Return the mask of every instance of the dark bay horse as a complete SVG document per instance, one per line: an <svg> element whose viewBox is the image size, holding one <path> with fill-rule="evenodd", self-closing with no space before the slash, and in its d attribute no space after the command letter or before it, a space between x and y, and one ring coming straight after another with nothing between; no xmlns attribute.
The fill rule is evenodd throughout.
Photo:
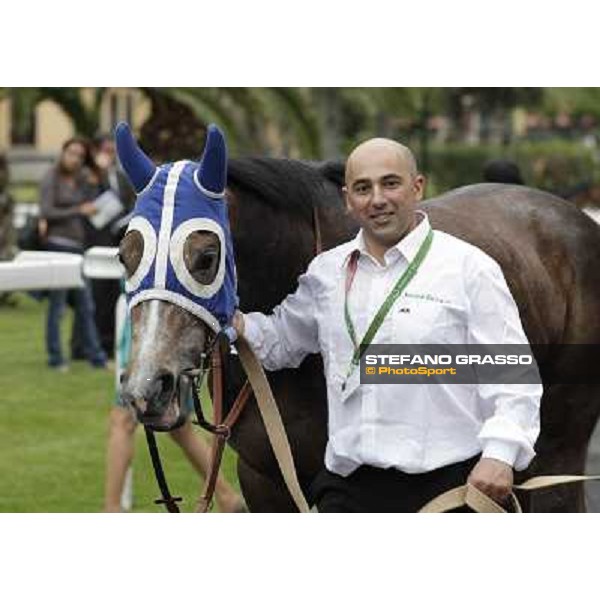
<svg viewBox="0 0 600 600"><path fill-rule="evenodd" d="M600 228L573 205L549 194L519 186L480 184L459 189L421 204L434 226L480 247L500 264L519 309L530 342L544 345L537 358L542 372L577 382L579 363L562 355L567 344L600 344ZM227 198L235 251L241 311L269 311L297 286L297 279L315 254L317 223L325 250L344 242L357 233L355 225L346 214L341 194L343 166L338 164L317 165L285 159L257 159L229 160ZM589 384L546 384L542 404L542 431L536 446L537 456L519 480L538 474L584 473L588 444L600 412L600 386ZM290 439L300 480L305 492L322 465L327 434L327 404L320 356L311 356L297 369L268 374ZM256 406L251 401L234 430L230 443L239 454L238 471L243 494L252 511L294 511L294 506L284 486ZM192 344L203 342L201 322L181 308L165 304L159 329L166 352L154 352L142 367L148 378L168 369L180 371ZM524 499L525 511L585 511L583 485L575 484L537 493ZM147 332L139 305L132 310L134 336L132 368L142 369L134 357ZM242 370L232 356L228 371L228 391L230 398L243 384Z"/></svg>

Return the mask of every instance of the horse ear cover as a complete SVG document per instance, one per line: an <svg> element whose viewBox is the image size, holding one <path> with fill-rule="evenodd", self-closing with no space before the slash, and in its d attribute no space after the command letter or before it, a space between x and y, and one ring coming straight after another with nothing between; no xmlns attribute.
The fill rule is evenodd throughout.
<svg viewBox="0 0 600 600"><path fill-rule="evenodd" d="M220 130L216 125L212 124L208 127L205 146L200 165L197 171L197 179L203 189L213 194L222 194L225 190L227 174L227 150L224 136Z"/></svg>
<svg viewBox="0 0 600 600"><path fill-rule="evenodd" d="M152 178L156 170L156 166L140 148L135 139L128 124L124 122L120 122L115 129L115 138L118 157L135 190L138 194L146 187Z"/></svg>

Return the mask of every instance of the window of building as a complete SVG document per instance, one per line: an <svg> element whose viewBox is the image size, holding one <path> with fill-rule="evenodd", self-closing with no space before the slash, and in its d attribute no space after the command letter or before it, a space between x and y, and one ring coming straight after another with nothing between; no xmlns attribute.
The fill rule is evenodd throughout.
<svg viewBox="0 0 600 600"><path fill-rule="evenodd" d="M35 105L27 102L22 102L12 99L11 104L10 117L11 145L34 145L36 137L36 128Z"/></svg>
<svg viewBox="0 0 600 600"><path fill-rule="evenodd" d="M105 131L111 131L118 122L125 121L132 123L133 119L135 95L133 91L125 89L119 89L117 90L112 90L108 93L105 106L107 106L107 110L102 112L103 119L101 123L101 129Z"/></svg>

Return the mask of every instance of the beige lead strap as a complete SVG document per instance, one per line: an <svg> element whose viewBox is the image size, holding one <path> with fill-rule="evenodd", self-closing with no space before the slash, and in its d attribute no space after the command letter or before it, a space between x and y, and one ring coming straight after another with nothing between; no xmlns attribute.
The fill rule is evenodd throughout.
<svg viewBox="0 0 600 600"><path fill-rule="evenodd" d="M565 484L585 481L600 480L600 476L567 475L556 475L554 476L538 476L531 478L519 485L512 486L516 489L528 491L550 487Z"/></svg>
<svg viewBox="0 0 600 600"><path fill-rule="evenodd" d="M424 506L419 512L424 513L438 513L447 512L461 507L466 505L477 513L503 513L507 512L506 510L489 497L470 484L462 486L457 487L439 495ZM522 512L520 505L514 494L510 494L515 507L516 512Z"/></svg>
<svg viewBox="0 0 600 600"><path fill-rule="evenodd" d="M310 512L309 508L298 481L291 450L281 417L266 376L262 367L246 339L242 336L238 338L236 345L240 359L250 382L275 456L288 489L297 507L300 512Z"/></svg>
<svg viewBox="0 0 600 600"><path fill-rule="evenodd" d="M493 500L478 490L473 486L469 484L454 488L438 496L426 504L419 512L424 513L434 513L447 512L465 505L469 507L476 512L485 513L503 513L508 512ZM566 475L557 475L555 476L540 476L534 477L518 485L514 485L513 489L528 491L536 490L561 485L585 481L600 480L600 476ZM511 492L511 498L515 506L515 512L522 512L520 505L515 495Z"/></svg>

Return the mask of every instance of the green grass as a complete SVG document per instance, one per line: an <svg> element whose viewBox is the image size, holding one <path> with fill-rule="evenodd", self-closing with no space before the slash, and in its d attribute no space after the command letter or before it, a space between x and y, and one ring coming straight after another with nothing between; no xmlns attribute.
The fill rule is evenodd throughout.
<svg viewBox="0 0 600 600"><path fill-rule="evenodd" d="M87 363L73 363L68 373L57 373L47 368L44 341L46 302L39 303L24 295L18 294L16 307L0 306L0 512L96 512L102 509L108 414L114 398L114 372L93 370ZM183 510L191 510L200 488L200 479L167 434L158 437L166 473L173 494L182 495L186 501ZM139 427L136 436L136 455L134 463L134 511L145 512L164 511L152 503L158 493L143 433ZM223 473L238 489L234 453L228 448L223 465ZM67 345L70 333L71 314L63 323L63 346Z"/></svg>
<svg viewBox="0 0 600 600"><path fill-rule="evenodd" d="M10 193L17 203L37 203L39 200L39 184L34 182L23 182L18 184L10 184L9 189Z"/></svg>

